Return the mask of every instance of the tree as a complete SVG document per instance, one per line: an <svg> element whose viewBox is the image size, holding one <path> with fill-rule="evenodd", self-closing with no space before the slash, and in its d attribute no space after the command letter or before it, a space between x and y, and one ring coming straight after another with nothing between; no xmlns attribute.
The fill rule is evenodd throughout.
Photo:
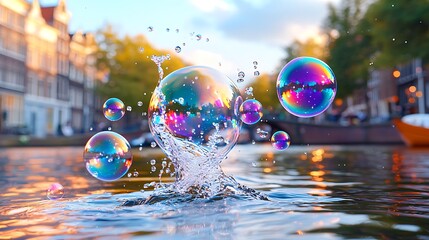
<svg viewBox="0 0 429 240"><path fill-rule="evenodd" d="M429 2L426 0L415 0L411 1L403 0L392 1L386 0L378 0L369 6L365 19L371 26L370 34L372 38L372 45L377 49L376 64L379 66L392 66L398 64L405 63L414 58L420 57L429 62Z"/></svg>
<svg viewBox="0 0 429 240"><path fill-rule="evenodd" d="M373 56L374 50L371 44L370 23L364 17L364 10L366 6L364 0L354 0L350 1L342 1L338 9L329 4L329 14L325 26L325 30L328 36L329 55L327 59L327 62L334 72L336 77L338 86L337 97L344 97L349 95L357 88L366 86L366 82L368 75L369 67L373 64L371 60Z"/></svg>
<svg viewBox="0 0 429 240"><path fill-rule="evenodd" d="M150 58L153 55L162 55L171 54L171 59L164 62L162 65L164 69L164 76L175 70L184 67L185 63L173 53L168 51L154 49L143 35L121 37L116 34L111 26L107 26L100 30L97 35L98 45L97 61L98 69L109 74L107 82L99 86L98 90L102 97L106 99L112 97L116 97L120 99L127 105L132 106L136 106L137 102L141 101L147 106L153 91L158 83L159 78L157 66Z"/></svg>
<svg viewBox="0 0 429 240"><path fill-rule="evenodd" d="M307 40L303 41L295 40L285 49L286 51L286 57L283 61L284 64L282 66L293 59L297 57L305 56L314 57L319 59L324 60L326 59L327 51L326 47L322 40L318 41L319 40L314 37L312 38L308 38Z"/></svg>
<svg viewBox="0 0 429 240"><path fill-rule="evenodd" d="M274 76L266 74L262 74L252 83L247 87L253 87L253 95L262 105L265 110L271 110L275 109L280 106L280 103L277 96L276 85L276 79ZM243 96L247 96L246 94L242 94Z"/></svg>

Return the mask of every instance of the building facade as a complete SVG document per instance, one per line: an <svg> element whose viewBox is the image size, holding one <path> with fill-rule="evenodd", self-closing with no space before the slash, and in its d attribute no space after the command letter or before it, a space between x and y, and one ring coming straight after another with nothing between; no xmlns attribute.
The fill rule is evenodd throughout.
<svg viewBox="0 0 429 240"><path fill-rule="evenodd" d="M86 131L91 123L93 112L91 108L94 105L86 100L87 95L93 97L93 92L95 65L94 57L96 46L92 36L81 34L75 39L70 37L68 28L71 14L67 11L66 0L59 0L57 6L41 7L38 0L34 0L30 3L24 0L0 0L0 133L9 133L14 127L25 126L31 135L42 137L61 134L61 126L70 123L76 132Z"/></svg>
<svg viewBox="0 0 429 240"><path fill-rule="evenodd" d="M0 0L0 132L9 132L25 125L24 116L24 96L26 84L26 56L25 27L25 21L29 7L28 3L24 0L18 0L14 1L6 0Z"/></svg>

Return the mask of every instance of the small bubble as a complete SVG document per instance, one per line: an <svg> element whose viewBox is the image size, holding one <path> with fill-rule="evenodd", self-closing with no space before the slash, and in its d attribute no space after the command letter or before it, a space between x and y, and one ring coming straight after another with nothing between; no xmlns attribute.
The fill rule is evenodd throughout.
<svg viewBox="0 0 429 240"><path fill-rule="evenodd" d="M163 160L162 163L162 168L165 168L167 165L167 161Z"/></svg>
<svg viewBox="0 0 429 240"><path fill-rule="evenodd" d="M137 104L140 108L143 104L143 102L142 101L138 101Z"/></svg>
<svg viewBox="0 0 429 240"><path fill-rule="evenodd" d="M150 160L150 164L153 165L157 164L156 163L156 161L157 160L154 159Z"/></svg>
<svg viewBox="0 0 429 240"><path fill-rule="evenodd" d="M180 46L176 46L175 49L176 52L179 53L181 52L181 47Z"/></svg>
<svg viewBox="0 0 429 240"><path fill-rule="evenodd" d="M237 83L241 83L245 81L244 80L243 78L239 78L238 80L237 78Z"/></svg>
<svg viewBox="0 0 429 240"><path fill-rule="evenodd" d="M166 31L169 32L171 30L168 28L166 28Z"/></svg>
<svg viewBox="0 0 429 240"><path fill-rule="evenodd" d="M132 111L132 107L131 106L127 106L126 110L127 108L127 111Z"/></svg>
<svg viewBox="0 0 429 240"><path fill-rule="evenodd" d="M258 71L254 71L254 76L259 76L260 74L260 72Z"/></svg>
<svg viewBox="0 0 429 240"><path fill-rule="evenodd" d="M93 131L93 127L92 127L88 130Z"/></svg>
<svg viewBox="0 0 429 240"><path fill-rule="evenodd" d="M392 41L395 41L397 39L393 38Z"/></svg>
<svg viewBox="0 0 429 240"><path fill-rule="evenodd" d="M136 171L134 171L133 174L134 177L138 177L139 173Z"/></svg>
<svg viewBox="0 0 429 240"><path fill-rule="evenodd" d="M252 140L252 143L253 145L256 144L255 140Z"/></svg>
<svg viewBox="0 0 429 240"><path fill-rule="evenodd" d="M157 146L155 142L151 142L151 147L154 148Z"/></svg>
<svg viewBox="0 0 429 240"><path fill-rule="evenodd" d="M409 42L406 40L403 42L406 44Z"/></svg>
<svg viewBox="0 0 429 240"><path fill-rule="evenodd" d="M258 65L258 62L257 61L253 61L253 65L256 66Z"/></svg>
<svg viewBox="0 0 429 240"><path fill-rule="evenodd" d="M186 46L186 43L184 42L183 41L182 46Z"/></svg>
<svg viewBox="0 0 429 240"><path fill-rule="evenodd" d="M109 132L112 128L110 127L108 127Z"/></svg>
<svg viewBox="0 0 429 240"><path fill-rule="evenodd" d="M130 173L128 173L127 176L130 177L133 175Z"/></svg>
<svg viewBox="0 0 429 240"><path fill-rule="evenodd" d="M51 200L57 200L62 198L64 194L64 188L61 184L57 183L53 183L55 184L51 184L47 190L47 198Z"/></svg>
<svg viewBox="0 0 429 240"><path fill-rule="evenodd" d="M201 34L198 34L195 36L197 41L200 41L202 37Z"/></svg>
<svg viewBox="0 0 429 240"><path fill-rule="evenodd" d="M144 52L144 48L143 47L139 47L138 50L141 54L142 53Z"/></svg>
<svg viewBox="0 0 429 240"><path fill-rule="evenodd" d="M147 112L143 112L142 115L142 116L146 116L147 114Z"/></svg>
<svg viewBox="0 0 429 240"><path fill-rule="evenodd" d="M254 162L252 162L252 166L255 167L258 165Z"/></svg>
<svg viewBox="0 0 429 240"><path fill-rule="evenodd" d="M156 166L152 166L151 168L151 172L155 172L156 170Z"/></svg>
<svg viewBox="0 0 429 240"><path fill-rule="evenodd" d="M142 151L143 147L139 147L139 151Z"/></svg>
<svg viewBox="0 0 429 240"><path fill-rule="evenodd" d="M370 62L369 65L373 65L373 62Z"/></svg>
<svg viewBox="0 0 429 240"><path fill-rule="evenodd" d="M152 32L153 31L153 27L151 26L149 26L148 29L149 32Z"/></svg>
<svg viewBox="0 0 429 240"><path fill-rule="evenodd" d="M178 29L174 30L177 32L175 33L179 33L180 30Z"/></svg>
<svg viewBox="0 0 429 240"><path fill-rule="evenodd" d="M206 38L206 42L209 42L210 41L209 38Z"/></svg>
<svg viewBox="0 0 429 240"><path fill-rule="evenodd" d="M238 74L239 79L240 78L244 78L245 77L245 73L242 71L241 70Z"/></svg>

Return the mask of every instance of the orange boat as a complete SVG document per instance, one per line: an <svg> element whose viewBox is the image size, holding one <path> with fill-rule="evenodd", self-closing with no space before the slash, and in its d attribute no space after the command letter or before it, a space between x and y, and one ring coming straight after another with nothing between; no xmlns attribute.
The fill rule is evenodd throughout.
<svg viewBox="0 0 429 240"><path fill-rule="evenodd" d="M429 146L429 114L414 114L412 115L408 115L401 119L394 119L393 121L404 142L409 146Z"/></svg>

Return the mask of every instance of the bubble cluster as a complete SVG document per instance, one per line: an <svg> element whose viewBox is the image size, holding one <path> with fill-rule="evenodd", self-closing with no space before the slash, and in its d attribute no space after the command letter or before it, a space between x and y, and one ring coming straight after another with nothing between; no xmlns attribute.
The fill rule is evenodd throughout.
<svg viewBox="0 0 429 240"><path fill-rule="evenodd" d="M281 104L290 113L299 117L313 117L325 111L332 102L335 96L337 87L335 77L333 72L327 64L318 59L310 57L300 57L294 59L285 65L278 76L277 83L277 94Z"/></svg>
<svg viewBox="0 0 429 240"><path fill-rule="evenodd" d="M62 185L58 183L52 183L47 190L47 198L51 200L57 200L62 198L64 194L64 189Z"/></svg>
<svg viewBox="0 0 429 240"><path fill-rule="evenodd" d="M241 122L237 114L239 105L237 104L242 102L239 90L235 85L228 77L216 70L208 67L196 66L191 66L180 69L173 72L164 78L154 92L149 107L149 113L150 127L157 143L167 154L170 158L175 159L181 152L174 153L174 147L179 147L182 152L186 151L197 156L211 153L215 158L223 158L231 149L236 144L241 126Z"/></svg>
<svg viewBox="0 0 429 240"><path fill-rule="evenodd" d="M123 102L120 99L116 98L109 98L103 105L103 111L104 115L108 120L113 121L117 121L121 119L124 116L125 112L125 106Z"/></svg>
<svg viewBox="0 0 429 240"><path fill-rule="evenodd" d="M286 132L282 131L278 131L274 133L271 138L271 142L273 147L278 150L284 150L288 148L290 144L290 138L288 134Z"/></svg>
<svg viewBox="0 0 429 240"><path fill-rule="evenodd" d="M130 144L128 142L124 137L117 133L109 131L104 131L96 134L87 141L84 151L84 159L88 172L97 179L105 181L113 181L118 179L125 175L129 169L132 163L132 157Z"/></svg>
<svg viewBox="0 0 429 240"><path fill-rule="evenodd" d="M257 123L261 119L263 115L262 110L262 104L258 101L254 99L248 99L242 103L239 109L239 113L241 120L245 123L249 125Z"/></svg>

